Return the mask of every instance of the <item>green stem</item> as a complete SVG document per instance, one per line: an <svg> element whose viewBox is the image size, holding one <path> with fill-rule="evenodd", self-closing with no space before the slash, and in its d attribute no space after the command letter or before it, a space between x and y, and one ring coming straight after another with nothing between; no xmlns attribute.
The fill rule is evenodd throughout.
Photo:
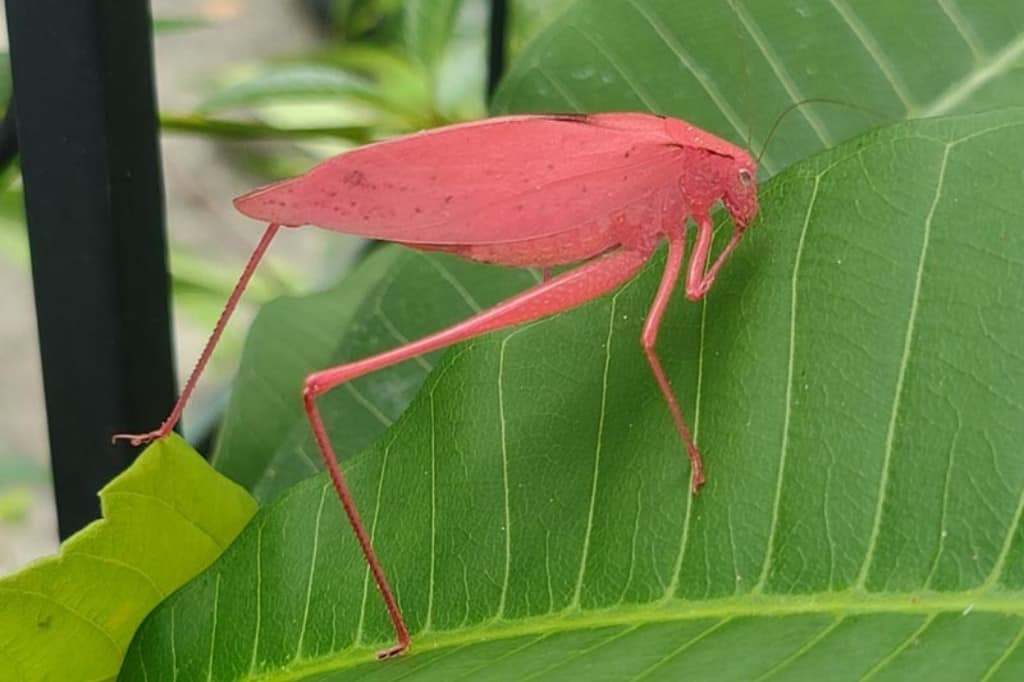
<svg viewBox="0 0 1024 682"><path fill-rule="evenodd" d="M160 113L160 125L164 131L199 134L234 139L301 139L331 137L362 143L370 141L369 128L365 126L282 128L263 123L234 121L230 120L211 118L196 114L178 114Z"/></svg>

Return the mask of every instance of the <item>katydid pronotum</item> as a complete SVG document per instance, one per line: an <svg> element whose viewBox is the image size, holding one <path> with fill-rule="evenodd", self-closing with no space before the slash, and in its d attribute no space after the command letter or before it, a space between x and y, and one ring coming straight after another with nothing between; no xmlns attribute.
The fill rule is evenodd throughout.
<svg viewBox="0 0 1024 682"><path fill-rule="evenodd" d="M758 209L755 160L744 150L681 120L635 112L587 115L529 115L504 117L435 129L363 147L325 161L302 176L265 187L234 200L238 211L270 224L246 266L206 346L170 415L155 432L114 436L137 445L166 436L172 430L253 271L281 226L313 225L330 230L395 242L421 250L450 252L469 259L508 266L548 268L584 262L456 325L395 349L306 376L302 393L305 411L331 479L369 565L395 629L397 644L377 654L384 659L406 651L410 638L401 613L340 470L316 404L317 396L357 377L479 335L558 313L606 294L635 276L663 239L668 241L667 263L642 332L641 345L692 464L691 487L695 493L704 480L701 458L655 350L660 321L683 268L687 220L698 229L684 284L689 300L703 298ZM732 237L708 269L712 240L711 208L720 201L735 222Z"/></svg>

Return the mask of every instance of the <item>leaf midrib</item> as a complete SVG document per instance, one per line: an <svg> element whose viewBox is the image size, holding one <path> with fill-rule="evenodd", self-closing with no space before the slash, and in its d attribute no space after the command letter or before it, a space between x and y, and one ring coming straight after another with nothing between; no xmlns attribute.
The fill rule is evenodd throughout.
<svg viewBox="0 0 1024 682"><path fill-rule="evenodd" d="M655 605L642 604L587 611L568 610L515 620L495 619L480 625L452 630L422 630L414 634L410 657L422 652L436 652L479 643L513 639L533 635L540 636L618 626L638 626L672 622L711 620L727 621L736 618L814 615L852 616L897 614L931 616L946 614L986 613L1024 616L1024 591L1013 591L987 587L963 592L945 592L871 593L859 590L797 595L743 595L735 597L697 602L675 599ZM376 652L387 642L362 644L322 658L294 661L285 668L266 675L240 678L254 682L285 682L304 679L312 674L341 671L373 661Z"/></svg>

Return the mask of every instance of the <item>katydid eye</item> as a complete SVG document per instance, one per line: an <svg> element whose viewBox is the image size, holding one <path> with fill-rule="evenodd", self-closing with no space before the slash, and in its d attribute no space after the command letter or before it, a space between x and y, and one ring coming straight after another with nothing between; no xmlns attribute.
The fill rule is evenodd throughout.
<svg viewBox="0 0 1024 682"><path fill-rule="evenodd" d="M749 186L752 181L752 176L750 172L746 169L740 169L738 172L738 176L740 183L744 186Z"/></svg>

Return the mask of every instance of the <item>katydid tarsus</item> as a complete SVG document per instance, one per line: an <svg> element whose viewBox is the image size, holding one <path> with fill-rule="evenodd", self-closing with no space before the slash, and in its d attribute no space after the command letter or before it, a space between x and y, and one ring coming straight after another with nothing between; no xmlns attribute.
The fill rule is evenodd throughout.
<svg viewBox="0 0 1024 682"><path fill-rule="evenodd" d="M694 301L705 295L758 209L755 162L745 150L678 119L639 113L611 113L587 115L532 115L504 117L436 129L363 147L327 160L300 177L273 184L235 199L241 213L269 223L171 414L157 430L146 434L114 436L137 445L166 436L175 426L201 372L254 269L280 227L308 225L398 243L421 250L450 252L469 259L515 267L551 268L584 262L454 326L386 352L308 375L301 392L305 410L325 464L393 622L398 643L377 655L384 659L404 652L410 643L407 627L339 468L315 400L322 394L354 378L473 337L564 311L614 290L635 276L663 240L669 242L666 265L642 332L641 346L692 464L691 487L695 493L704 480L701 458L655 350L660 322L684 266L687 221L694 222L697 232L685 279L685 296ZM716 260L708 267L712 241L711 209L720 201L734 221L732 236Z"/></svg>

